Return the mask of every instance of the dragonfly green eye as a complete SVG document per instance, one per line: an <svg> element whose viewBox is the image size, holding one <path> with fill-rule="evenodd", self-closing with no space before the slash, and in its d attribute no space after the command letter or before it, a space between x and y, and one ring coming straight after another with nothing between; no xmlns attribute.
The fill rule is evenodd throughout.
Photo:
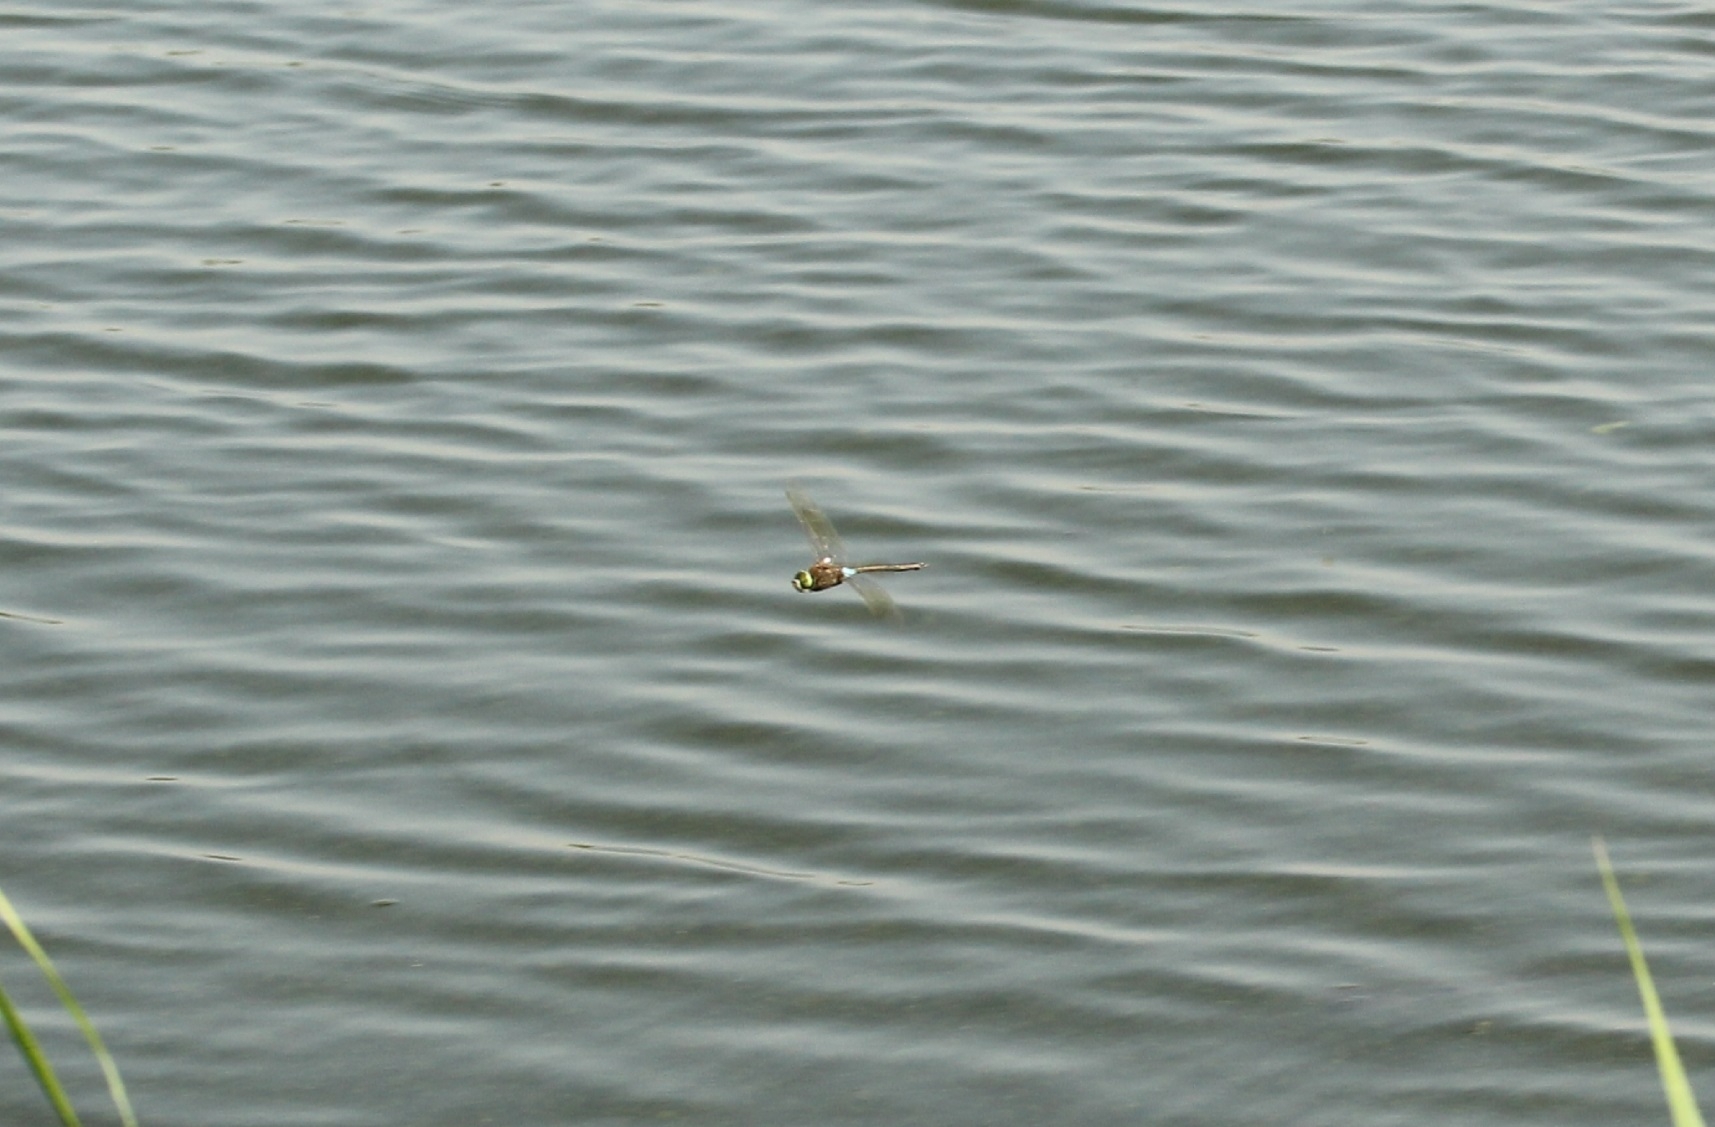
<svg viewBox="0 0 1715 1127"><path fill-rule="evenodd" d="M809 591L813 589L814 583L813 579L808 571L800 571L794 576L793 583L794 587L800 591Z"/></svg>

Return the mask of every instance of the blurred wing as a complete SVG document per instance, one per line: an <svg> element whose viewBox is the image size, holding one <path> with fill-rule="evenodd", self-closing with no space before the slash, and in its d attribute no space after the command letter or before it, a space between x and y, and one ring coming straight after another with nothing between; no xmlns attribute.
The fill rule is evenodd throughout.
<svg viewBox="0 0 1715 1127"><path fill-rule="evenodd" d="M894 602L885 590L874 581L862 575L856 575L846 579L845 584L855 589L875 616L890 619L900 619L900 613Z"/></svg>
<svg viewBox="0 0 1715 1127"><path fill-rule="evenodd" d="M844 547L831 522L807 495L796 487L786 489L786 496L803 527L817 559L827 558L842 566L845 559Z"/></svg>

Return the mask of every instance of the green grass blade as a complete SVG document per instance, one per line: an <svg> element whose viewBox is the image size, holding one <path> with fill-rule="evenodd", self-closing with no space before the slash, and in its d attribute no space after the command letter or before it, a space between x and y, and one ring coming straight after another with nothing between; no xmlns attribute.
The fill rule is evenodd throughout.
<svg viewBox="0 0 1715 1127"><path fill-rule="evenodd" d="M1634 931L1602 839L1594 836L1592 843L1599 871L1631 963L1650 1028L1659 1071L1674 1127L1704 1127L1704 1122L1685 1074L1664 1012L1660 1004L1641 947Z"/></svg>
<svg viewBox="0 0 1715 1127"><path fill-rule="evenodd" d="M19 943L30 955L88 1041L106 1079L110 1093L124 1127L137 1127L137 1122L116 1063L106 1048L94 1026L5 894L0 890L0 916ZM76 1123L75 1116L67 1122Z"/></svg>
<svg viewBox="0 0 1715 1127"><path fill-rule="evenodd" d="M14 1040L49 1102L55 1109L65 1127L82 1127L75 1112L49 1061L19 1012L1 987L0 990L0 1011Z"/></svg>

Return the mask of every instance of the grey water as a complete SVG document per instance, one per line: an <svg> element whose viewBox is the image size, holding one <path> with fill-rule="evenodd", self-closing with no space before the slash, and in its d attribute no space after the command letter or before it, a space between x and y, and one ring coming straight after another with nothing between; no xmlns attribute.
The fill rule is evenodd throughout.
<svg viewBox="0 0 1715 1127"><path fill-rule="evenodd" d="M1049 0L453 4L441 1L20 3L0 9L0 880L106 1035L146 1125L595 1125L1601 1124L1664 1121L1638 1001L1590 859L1589 836L1606 835L1694 1079L1715 1086L1715 13L1691 3L1278 4ZM926 560L924 572L882 577L903 617L878 621L850 591L794 592L809 553L782 492L797 481L828 510L858 561ZM33 1018L91 1122L107 1122L94 1065L28 964L6 944L0 978ZM0 1121L45 1124L47 1108L12 1052L0 1053Z"/></svg>

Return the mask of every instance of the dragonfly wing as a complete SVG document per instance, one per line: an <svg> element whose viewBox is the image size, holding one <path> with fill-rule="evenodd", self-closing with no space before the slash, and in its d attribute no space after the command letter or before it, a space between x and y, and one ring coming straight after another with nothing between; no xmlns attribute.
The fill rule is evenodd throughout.
<svg viewBox="0 0 1715 1127"><path fill-rule="evenodd" d="M843 545L837 532L829 519L807 495L795 487L786 489L786 495L805 532L817 559L827 558L838 564L843 564L846 557Z"/></svg>
<svg viewBox="0 0 1715 1127"><path fill-rule="evenodd" d="M847 578L845 583L857 591L871 611L877 617L895 619L900 618L900 613L891 597L878 583L862 575L854 575Z"/></svg>

